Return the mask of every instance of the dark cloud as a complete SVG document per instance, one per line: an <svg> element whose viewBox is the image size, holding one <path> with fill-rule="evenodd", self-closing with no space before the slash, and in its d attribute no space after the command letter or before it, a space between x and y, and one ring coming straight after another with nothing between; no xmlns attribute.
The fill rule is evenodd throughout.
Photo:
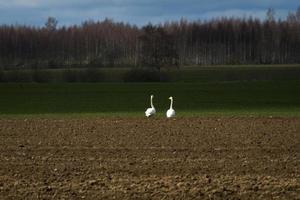
<svg viewBox="0 0 300 200"><path fill-rule="evenodd" d="M48 16L53 16L57 18L61 25L77 24L89 19L97 20L101 20L106 17L114 19L117 21L123 21L141 25L150 22L156 23L168 20L177 20L183 17L190 20L201 19L208 19L213 17L228 16L251 16L261 18L265 17L265 11L272 6L277 12L277 16L283 18L288 12L297 8L300 4L297 0L228 0L224 1L214 0L62 0L12 0L8 1L0 0L0 23L13 24L17 23L19 24L42 25Z"/></svg>

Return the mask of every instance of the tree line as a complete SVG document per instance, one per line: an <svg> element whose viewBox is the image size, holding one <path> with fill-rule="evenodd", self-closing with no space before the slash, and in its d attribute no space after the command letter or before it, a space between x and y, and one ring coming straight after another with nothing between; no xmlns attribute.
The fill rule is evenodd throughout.
<svg viewBox="0 0 300 200"><path fill-rule="evenodd" d="M300 63L300 6L296 11L290 12L286 19L275 19L275 13L272 8L267 11L265 20L260 20L252 17L246 18L223 17L206 21L188 21L183 19L179 21L169 22L154 25L150 23L142 27L106 19L102 21L86 21L80 25L66 26L58 26L58 21L50 16L43 27L19 25L0 25L0 68L29 68L86 67L114 67L118 66L123 67L146 66L159 68L166 66L199 65L228 64L287 64Z"/></svg>

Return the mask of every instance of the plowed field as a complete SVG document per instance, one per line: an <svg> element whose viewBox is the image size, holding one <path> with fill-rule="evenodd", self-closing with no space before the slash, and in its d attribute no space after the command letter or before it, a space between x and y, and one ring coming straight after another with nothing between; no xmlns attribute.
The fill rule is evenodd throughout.
<svg viewBox="0 0 300 200"><path fill-rule="evenodd" d="M300 118L265 118L253 117L191 118L186 117L173 119L153 118L149 119L135 118L47 119L0 119L0 199L178 199L300 199Z"/></svg>

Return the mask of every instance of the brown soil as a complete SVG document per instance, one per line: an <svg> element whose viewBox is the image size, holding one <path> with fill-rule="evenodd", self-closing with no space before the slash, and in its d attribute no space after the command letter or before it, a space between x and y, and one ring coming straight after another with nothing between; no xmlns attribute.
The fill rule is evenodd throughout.
<svg viewBox="0 0 300 200"><path fill-rule="evenodd" d="M178 199L300 199L300 118L229 118L178 118L169 120L160 118L144 119L133 118L75 119L0 119L0 199Z"/></svg>

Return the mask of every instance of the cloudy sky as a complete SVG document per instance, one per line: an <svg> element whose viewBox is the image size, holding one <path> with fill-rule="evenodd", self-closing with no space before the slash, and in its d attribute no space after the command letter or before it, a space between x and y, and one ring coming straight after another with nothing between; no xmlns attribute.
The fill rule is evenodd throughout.
<svg viewBox="0 0 300 200"><path fill-rule="evenodd" d="M0 0L0 24L22 24L38 26L42 26L45 22L48 16L52 16L58 19L60 25L64 25L79 24L86 20L102 20L107 17L119 21L128 22L132 24L143 25L149 22L156 23L162 22L168 20L177 20L183 17L189 20L201 19L203 20L223 16L235 16L246 17L251 16L263 19L265 18L265 13L268 8L275 8L277 18L284 18L289 11L294 11L300 4L300 0Z"/></svg>

